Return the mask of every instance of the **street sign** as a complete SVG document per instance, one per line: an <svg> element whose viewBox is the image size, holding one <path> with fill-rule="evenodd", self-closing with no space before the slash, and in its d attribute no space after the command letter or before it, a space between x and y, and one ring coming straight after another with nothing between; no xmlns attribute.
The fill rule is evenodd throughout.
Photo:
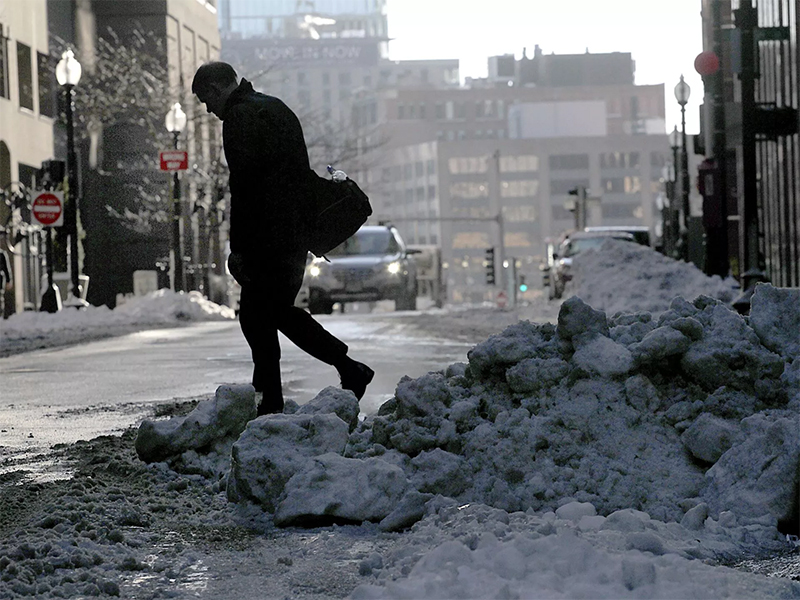
<svg viewBox="0 0 800 600"><path fill-rule="evenodd" d="M498 308L503 309L506 307L508 300L508 296L504 291L500 291L497 295L497 299L496 300Z"/></svg>
<svg viewBox="0 0 800 600"><path fill-rule="evenodd" d="M57 191L52 192L48 191L35 191L34 197L31 207L33 224L39 225L47 227L62 226L64 221L63 200L63 192Z"/></svg>
<svg viewBox="0 0 800 600"><path fill-rule="evenodd" d="M188 151L183 151L174 150L170 151L160 151L160 170L165 171L171 171L188 170Z"/></svg>

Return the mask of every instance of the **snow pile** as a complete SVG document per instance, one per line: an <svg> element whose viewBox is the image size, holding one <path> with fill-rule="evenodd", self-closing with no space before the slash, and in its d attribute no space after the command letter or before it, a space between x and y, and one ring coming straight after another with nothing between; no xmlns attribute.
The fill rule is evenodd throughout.
<svg viewBox="0 0 800 600"><path fill-rule="evenodd" d="M701 296L691 303L679 297L656 319L649 313L619 314L609 318L574 296L562 304L557 325L519 322L473 348L464 362L416 379L402 379L393 398L374 415L355 425L352 394L331 388L294 413L253 419L232 447L230 472L217 483L235 503L260 505L280 525L377 522L384 531L412 530L411 549L363 563L364 570L387 582L408 574L403 581L355 590L353 598L515 596L535 585L545 597L557 592L609 597L707 595L721 585L731 597L752 594L753 577L706 568L693 559L718 559L785 548L778 526L795 528L800 454L797 330L766 326L780 315L783 323L796 323L800 310L795 291L757 286L750 318L743 318L717 299ZM458 519L469 521L498 521L483 536L458 538ZM800 596L800 587L779 581L774 588ZM699 582L685 582L685 572L696 572Z"/></svg>
<svg viewBox="0 0 800 600"><path fill-rule="evenodd" d="M348 597L354 600L426 598L610 598L800 598L800 583L756 576L726 568L713 567L698 559L704 556L694 537L708 538L710 527L719 532L718 539L726 539L725 530L712 520L704 533L690 532L676 523L666 524L652 519L645 513L628 509L606 516L594 515L591 504L569 502L553 512L539 513L507 512L482 505L446 504L415 526L407 541L386 555L362 560L361 569L375 579L373 583L361 585ZM439 542L433 550L428 549L432 542Z"/></svg>
<svg viewBox="0 0 800 600"><path fill-rule="evenodd" d="M235 315L233 309L210 302L198 292L178 293L163 289L138 297L134 297L112 310L105 306L89 306L80 310L65 308L56 313L38 312L32 311L12 314L7 320L0 320L0 353L33 349L38 345L47 346L80 342L152 326L167 326L190 322L233 319Z"/></svg>
<svg viewBox="0 0 800 600"><path fill-rule="evenodd" d="M232 319L236 316L232 308L220 305L210 301L197 291L191 291L187 293L175 292L166 289L162 289L143 296L129 298L115 310L134 322L162 322L167 323L185 321L219 320Z"/></svg>
<svg viewBox="0 0 800 600"><path fill-rule="evenodd" d="M694 265L690 263L676 261L657 252L650 247L608 238L598 250L588 250L575 256L572 263L573 280L567 285L566 294L578 296L588 304L611 315L620 312L648 312L657 313L668 309L670 302L678 296L691 300L701 294L729 303L734 300L737 294L738 283L733 279L722 280L719 276L709 277Z"/></svg>

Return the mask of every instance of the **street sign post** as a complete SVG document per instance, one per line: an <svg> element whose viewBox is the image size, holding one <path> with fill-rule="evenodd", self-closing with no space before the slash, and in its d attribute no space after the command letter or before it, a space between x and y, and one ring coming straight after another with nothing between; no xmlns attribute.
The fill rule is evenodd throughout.
<svg viewBox="0 0 800 600"><path fill-rule="evenodd" d="M165 171L173 171L188 170L188 151L173 150L168 151L160 151L160 170Z"/></svg>
<svg viewBox="0 0 800 600"><path fill-rule="evenodd" d="M63 226L64 221L63 198L63 192L59 191L35 191L31 207L32 224L39 225L46 227L54 227Z"/></svg>

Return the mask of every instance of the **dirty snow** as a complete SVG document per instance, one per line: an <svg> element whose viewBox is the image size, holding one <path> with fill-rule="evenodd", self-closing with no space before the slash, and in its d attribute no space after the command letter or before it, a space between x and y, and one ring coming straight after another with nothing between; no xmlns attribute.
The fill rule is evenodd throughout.
<svg viewBox="0 0 800 600"><path fill-rule="evenodd" d="M754 315L742 318L724 304L726 283L687 273L687 265L636 252L605 247L585 259L619 265L617 269L584 269L574 296L561 304L556 324L520 321L475 345L463 362L398 384L396 395L374 415L354 423L353 396L329 387L303 408L287 402L287 413L238 423L225 407L249 400L250 386L220 390L189 413L144 425L149 438L134 442L135 432L58 449L78 463L71 482L26 484L11 475L0 489L0 598L98 596L204 598L257 597L350 598L800 598L800 582L720 566L736 559L791 551L784 531L797 525L798 465L800 461L800 398L796 291L759 286L753 301ZM627 309L618 307L607 292L637 288ZM654 277L642 278L636 265L654 264ZM208 441L202 448L190 443L192 429ZM471 311L463 325L473 329L479 312ZM163 441L181 431L174 446L159 444ZM312 528L275 527L302 523Z"/></svg>

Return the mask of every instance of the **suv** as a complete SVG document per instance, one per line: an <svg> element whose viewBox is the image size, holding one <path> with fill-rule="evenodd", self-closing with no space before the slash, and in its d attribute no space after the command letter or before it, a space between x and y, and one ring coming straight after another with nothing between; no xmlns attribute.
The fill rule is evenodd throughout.
<svg viewBox="0 0 800 600"><path fill-rule="evenodd" d="M554 255L555 264L550 270L550 290L549 295L550 299L557 299L562 297L567 282L572 279L571 268L573 257L578 254L588 249L597 249L601 247L604 241L610 238L627 241L635 243L635 238L633 234L625 231L578 231L569 234L559 246Z"/></svg>
<svg viewBox="0 0 800 600"><path fill-rule="evenodd" d="M313 314L331 314L335 302L343 303L361 301L372 302L382 300L395 300L395 310L415 310L417 294L417 272L413 257L418 251L407 249L397 229L392 226L363 226L353 236L321 258L316 258L307 266L306 275L309 291L308 309Z"/></svg>

